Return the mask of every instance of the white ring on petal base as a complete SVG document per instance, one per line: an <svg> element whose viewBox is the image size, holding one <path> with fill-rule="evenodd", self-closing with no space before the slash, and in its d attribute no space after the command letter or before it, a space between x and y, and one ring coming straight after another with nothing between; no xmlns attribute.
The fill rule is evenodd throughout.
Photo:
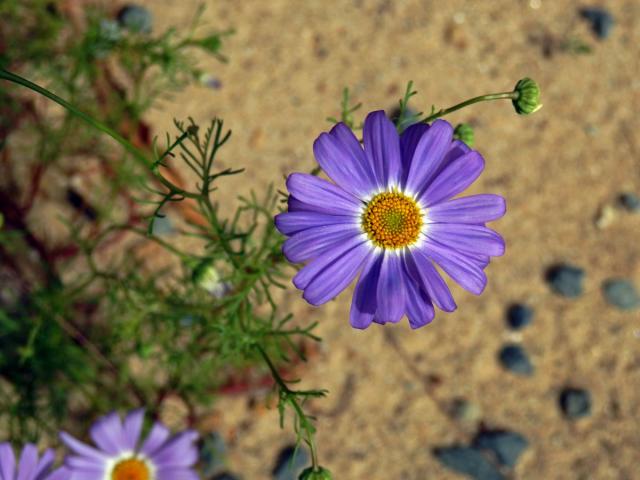
<svg viewBox="0 0 640 480"><path fill-rule="evenodd" d="M418 197L418 194L405 190L399 184L388 188L378 188L364 198L360 199L362 203L359 208L357 220L357 225L360 230L367 245L372 251L374 255L379 255L386 252L394 254L398 256L402 254L405 250L411 250L422 247L426 241L426 235L429 223L427 209ZM362 217L366 211L369 203L374 197L382 193L390 193L395 191L402 194L414 201L420 213L422 221L422 225L415 242L410 245L398 248L388 249L375 245L366 232L362 231Z"/></svg>
<svg viewBox="0 0 640 480"><path fill-rule="evenodd" d="M120 462L128 460L138 460L145 464L149 472L149 480L156 480L156 468L150 458L140 452L130 451L126 451L117 456L108 459L105 466L105 475L102 480L113 480L112 477L115 468Z"/></svg>

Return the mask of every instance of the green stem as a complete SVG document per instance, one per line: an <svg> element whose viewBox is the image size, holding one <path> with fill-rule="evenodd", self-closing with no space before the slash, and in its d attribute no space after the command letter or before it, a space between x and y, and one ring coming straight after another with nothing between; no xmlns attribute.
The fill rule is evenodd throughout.
<svg viewBox="0 0 640 480"><path fill-rule="evenodd" d="M143 165L148 168L151 163L135 146L121 135L109 127L80 110L73 105L46 89L18 75L0 68L0 78L28 88L52 100L65 108L98 130L103 132L110 136L119 143Z"/></svg>
<svg viewBox="0 0 640 480"><path fill-rule="evenodd" d="M110 136L119 143L143 166L151 171L161 184L165 186L171 192L192 199L197 199L199 195L184 190L178 187L162 176L159 172L159 166L162 159L186 137L186 133L175 142L164 154L159 161L153 163L138 149L128 140L111 128L87 114L83 112L73 105L46 89L18 75L0 68L0 79L4 79L32 90L54 101L98 130Z"/></svg>
<svg viewBox="0 0 640 480"><path fill-rule="evenodd" d="M436 119L470 105L481 102L494 100L509 99L513 100L517 98L519 94L514 91L506 92L482 95L472 98L446 109L441 109L420 121L424 123L428 123Z"/></svg>
<svg viewBox="0 0 640 480"><path fill-rule="evenodd" d="M302 409L296 398L296 391L290 390L280 375L269 356L267 354L262 347L256 344L255 346L265 361L270 370L271 374L282 393L285 395L287 401L295 411L297 415L301 420L301 427L305 430L306 436L305 440L310 450L313 471L319 471L319 464L317 456L317 451L312 431L307 424L308 420L306 415Z"/></svg>

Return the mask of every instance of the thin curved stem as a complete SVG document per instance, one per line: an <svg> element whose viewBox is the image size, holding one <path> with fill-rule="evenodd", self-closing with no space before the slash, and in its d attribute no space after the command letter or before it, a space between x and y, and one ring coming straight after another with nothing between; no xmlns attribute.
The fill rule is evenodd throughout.
<svg viewBox="0 0 640 480"><path fill-rule="evenodd" d="M306 436L305 441L309 447L312 461L312 467L314 471L319 471L319 465L312 427L308 423L307 417L295 396L304 392L291 390L282 378L270 358L261 346L256 344L255 346L265 361L270 370L273 378L285 399L292 407L300 420L300 426L305 432Z"/></svg>
<svg viewBox="0 0 640 480"><path fill-rule="evenodd" d="M103 132L110 136L119 143L141 163L147 168L151 166L151 162L128 140L114 130L80 110L76 107L65 100L46 89L16 74L0 68L0 78L25 87L38 93L54 101L86 122L98 130Z"/></svg>
<svg viewBox="0 0 640 480"><path fill-rule="evenodd" d="M467 100L446 109L442 109L419 121L422 122L427 123L448 114L473 104L485 101L499 100L504 99L515 99L519 96L518 92L512 91L510 92L506 92L482 95Z"/></svg>

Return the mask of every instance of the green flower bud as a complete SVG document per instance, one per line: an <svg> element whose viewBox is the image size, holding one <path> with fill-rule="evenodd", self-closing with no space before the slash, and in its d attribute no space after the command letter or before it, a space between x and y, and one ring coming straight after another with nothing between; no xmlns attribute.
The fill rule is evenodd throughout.
<svg viewBox="0 0 640 480"><path fill-rule="evenodd" d="M318 467L315 471L313 467L309 467L302 472L298 478L301 480L332 480L332 476L330 472L322 467Z"/></svg>
<svg viewBox="0 0 640 480"><path fill-rule="evenodd" d="M0 213L0 230L3 226L4 222L4 218L2 213Z"/></svg>
<svg viewBox="0 0 640 480"><path fill-rule="evenodd" d="M228 285L222 281L220 274L216 268L215 268L211 259L207 258L200 262L194 269L192 273L192 279L194 284L206 291L217 298L221 298L228 290Z"/></svg>
<svg viewBox="0 0 640 480"><path fill-rule="evenodd" d="M514 89L518 96L512 100L513 105L517 113L523 115L527 115L533 113L542 108L542 104L540 104L540 87L533 79L526 77L520 80L519 80Z"/></svg>
<svg viewBox="0 0 640 480"><path fill-rule="evenodd" d="M464 123L457 125L454 131L454 138L460 140L470 147L473 147L474 141L474 129L468 124Z"/></svg>

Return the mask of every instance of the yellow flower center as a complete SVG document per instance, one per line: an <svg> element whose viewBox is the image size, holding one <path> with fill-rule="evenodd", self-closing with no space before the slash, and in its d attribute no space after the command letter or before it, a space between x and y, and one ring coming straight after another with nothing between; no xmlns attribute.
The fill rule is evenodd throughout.
<svg viewBox="0 0 640 480"><path fill-rule="evenodd" d="M112 480L151 480L149 469L145 462L139 459L133 458L128 458L130 459L123 460L116 464L112 472L111 477Z"/></svg>
<svg viewBox="0 0 640 480"><path fill-rule="evenodd" d="M418 239L423 222L420 208L414 200L400 192L383 192L374 196L368 204L362 216L362 227L370 239L376 246L391 249L396 249L412 245Z"/></svg>

